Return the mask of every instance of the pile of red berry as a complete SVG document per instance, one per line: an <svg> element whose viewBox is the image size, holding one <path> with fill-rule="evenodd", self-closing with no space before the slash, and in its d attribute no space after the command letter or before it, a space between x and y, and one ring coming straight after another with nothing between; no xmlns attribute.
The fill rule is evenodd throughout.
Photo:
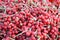
<svg viewBox="0 0 60 40"><path fill-rule="evenodd" d="M0 40L60 40L60 1L58 0L0 0Z"/></svg>

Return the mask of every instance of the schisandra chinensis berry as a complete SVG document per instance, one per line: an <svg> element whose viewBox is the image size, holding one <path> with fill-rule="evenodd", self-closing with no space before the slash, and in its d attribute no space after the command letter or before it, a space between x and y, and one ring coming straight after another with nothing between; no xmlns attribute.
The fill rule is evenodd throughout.
<svg viewBox="0 0 60 40"><path fill-rule="evenodd" d="M0 40L60 40L60 0L0 0Z"/></svg>

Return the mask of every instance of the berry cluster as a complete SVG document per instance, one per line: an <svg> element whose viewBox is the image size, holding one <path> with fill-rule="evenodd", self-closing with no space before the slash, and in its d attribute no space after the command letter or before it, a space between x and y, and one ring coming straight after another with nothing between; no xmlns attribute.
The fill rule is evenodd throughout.
<svg viewBox="0 0 60 40"><path fill-rule="evenodd" d="M60 40L60 1L58 0L0 0L0 40Z"/></svg>

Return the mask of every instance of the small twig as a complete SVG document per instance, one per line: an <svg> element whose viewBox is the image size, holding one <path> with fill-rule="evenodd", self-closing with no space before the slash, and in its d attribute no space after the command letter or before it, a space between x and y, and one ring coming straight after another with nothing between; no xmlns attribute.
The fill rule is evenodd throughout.
<svg viewBox="0 0 60 40"><path fill-rule="evenodd" d="M29 28L29 30L26 30L21 33L20 33L14 37L14 38L20 35L21 35L26 32L30 30L31 31L31 28Z"/></svg>
<svg viewBox="0 0 60 40"><path fill-rule="evenodd" d="M4 6L4 11L5 9L4 13L6 14L6 6Z"/></svg>
<svg viewBox="0 0 60 40"><path fill-rule="evenodd" d="M23 34L24 33L28 31L27 29L26 31L24 31L21 33L20 33L14 37L14 38L18 36Z"/></svg>
<svg viewBox="0 0 60 40"><path fill-rule="evenodd" d="M11 16L11 17L17 14L9 15L6 14L6 16L1 16L0 18Z"/></svg>

